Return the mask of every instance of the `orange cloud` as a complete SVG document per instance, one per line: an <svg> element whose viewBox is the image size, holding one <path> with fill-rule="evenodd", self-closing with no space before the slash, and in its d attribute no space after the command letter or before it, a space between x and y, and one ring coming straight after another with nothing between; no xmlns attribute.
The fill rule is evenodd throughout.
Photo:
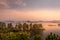
<svg viewBox="0 0 60 40"><path fill-rule="evenodd" d="M49 9L45 9L33 10L28 10L28 9L24 11L11 9L5 9L7 10L2 10L0 13L0 19L3 20L59 20L60 18L60 10L57 10L53 9L55 10Z"/></svg>

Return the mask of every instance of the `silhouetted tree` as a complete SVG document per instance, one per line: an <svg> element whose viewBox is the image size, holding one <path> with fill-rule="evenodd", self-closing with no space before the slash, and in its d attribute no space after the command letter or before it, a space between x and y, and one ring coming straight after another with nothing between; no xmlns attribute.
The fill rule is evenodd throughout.
<svg viewBox="0 0 60 40"><path fill-rule="evenodd" d="M19 23L16 28L21 31L23 30L23 27L21 23Z"/></svg>
<svg viewBox="0 0 60 40"><path fill-rule="evenodd" d="M29 29L29 28L28 24L24 23L23 25L23 29L24 31L28 31Z"/></svg>
<svg viewBox="0 0 60 40"><path fill-rule="evenodd" d="M3 30L4 29L6 29L6 23L2 23Z"/></svg>
<svg viewBox="0 0 60 40"><path fill-rule="evenodd" d="M0 27L1 29L5 29L6 28L6 24L4 22L0 22Z"/></svg>
<svg viewBox="0 0 60 40"><path fill-rule="evenodd" d="M14 27L13 26L12 23L8 23L7 27L10 28Z"/></svg>
<svg viewBox="0 0 60 40"><path fill-rule="evenodd" d="M31 30L31 34L33 35L40 34L38 35L42 34L43 30L43 28L42 30L38 24L34 24L32 29Z"/></svg>
<svg viewBox="0 0 60 40"><path fill-rule="evenodd" d="M30 31L33 27L32 22L30 25Z"/></svg>
<svg viewBox="0 0 60 40"><path fill-rule="evenodd" d="M60 40L60 36L56 35L57 34L50 33L46 38L45 40Z"/></svg>

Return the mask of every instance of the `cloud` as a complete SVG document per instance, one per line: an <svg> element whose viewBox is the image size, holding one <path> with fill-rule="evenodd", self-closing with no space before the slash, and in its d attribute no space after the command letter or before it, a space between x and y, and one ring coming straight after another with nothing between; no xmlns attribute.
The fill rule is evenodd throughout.
<svg viewBox="0 0 60 40"><path fill-rule="evenodd" d="M5 2L7 0L3 1L5 0L0 0L0 9L5 8L9 8L8 4Z"/></svg>
<svg viewBox="0 0 60 40"><path fill-rule="evenodd" d="M2 9L6 8L17 9L23 9L30 8L34 9L39 8L37 9L42 8L60 8L60 0L0 0L0 9L4 8Z"/></svg>
<svg viewBox="0 0 60 40"><path fill-rule="evenodd" d="M8 4L4 3L5 2L0 2L0 6L1 10L3 8L9 8Z"/></svg>
<svg viewBox="0 0 60 40"><path fill-rule="evenodd" d="M22 6L26 6L27 4L22 0L15 0L17 1L14 0L16 4Z"/></svg>
<svg viewBox="0 0 60 40"><path fill-rule="evenodd" d="M0 0L0 9L4 8L2 9L7 8L17 8L20 7L18 8L26 6L26 3L21 0Z"/></svg>

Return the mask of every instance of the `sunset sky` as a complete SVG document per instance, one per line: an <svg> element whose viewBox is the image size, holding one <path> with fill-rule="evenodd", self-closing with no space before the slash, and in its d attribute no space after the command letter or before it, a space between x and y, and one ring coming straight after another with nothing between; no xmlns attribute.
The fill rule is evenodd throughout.
<svg viewBox="0 0 60 40"><path fill-rule="evenodd" d="M60 20L60 0L0 0L0 20Z"/></svg>

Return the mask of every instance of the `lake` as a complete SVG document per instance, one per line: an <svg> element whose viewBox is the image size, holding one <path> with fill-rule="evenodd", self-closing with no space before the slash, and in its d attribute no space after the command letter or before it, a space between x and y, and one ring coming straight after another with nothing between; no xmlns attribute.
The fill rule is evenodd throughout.
<svg viewBox="0 0 60 40"><path fill-rule="evenodd" d="M43 27L44 28L45 28L44 32L43 33L43 38L47 37L45 36L48 35L50 32L60 35L60 26L57 25L60 23L42 23Z"/></svg>

